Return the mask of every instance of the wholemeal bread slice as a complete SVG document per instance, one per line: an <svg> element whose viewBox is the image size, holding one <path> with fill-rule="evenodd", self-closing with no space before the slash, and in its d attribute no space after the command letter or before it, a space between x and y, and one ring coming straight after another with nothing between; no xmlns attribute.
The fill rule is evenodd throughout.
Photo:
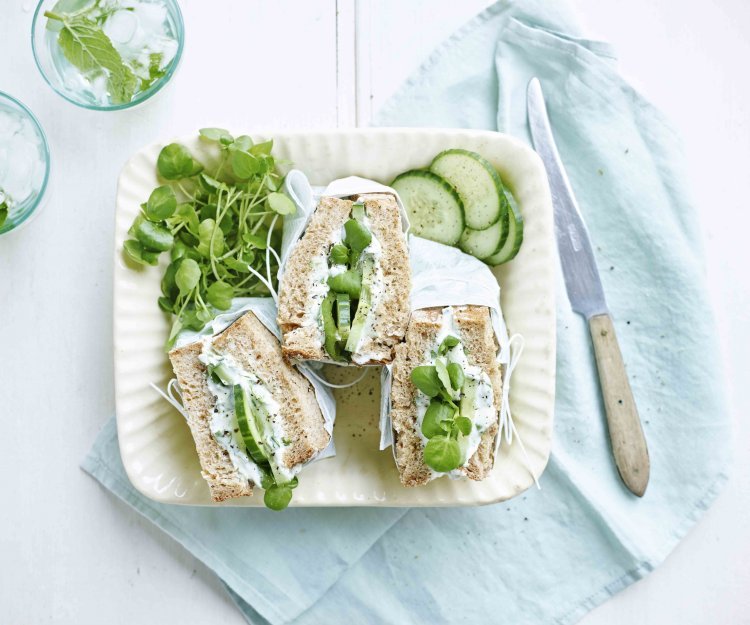
<svg viewBox="0 0 750 625"><path fill-rule="evenodd" d="M406 486L423 485L432 479L433 473L423 460L423 443L418 432L416 400L418 391L411 381L411 372L416 366L428 364L430 352L440 331L443 307L418 310L412 313L404 341L395 348L391 394L391 413L393 426L396 461L402 483ZM498 346L487 307L469 306L452 306L454 318L469 364L480 366L488 375L493 388L493 402L498 415L498 420L483 432L478 449L458 472L474 480L482 480L489 474L494 463L494 443L498 430L498 424L502 393L502 375L496 356Z"/></svg>
<svg viewBox="0 0 750 625"><path fill-rule="evenodd" d="M232 357L242 368L255 374L269 390L281 408L278 418L287 438L291 441L282 454L280 463L288 469L304 463L328 445L330 437L324 426L324 420L313 389L308 380L284 360L278 339L251 312L247 312L225 330L211 339L214 350ZM208 483L214 502L252 494L253 484L235 469L229 455L216 441L211 433L210 422L216 401L208 387L206 365L199 359L205 344L201 341L170 351L169 356L182 393L184 406L188 414L188 424L195 440L204 478Z"/></svg>
<svg viewBox="0 0 750 625"><path fill-rule="evenodd" d="M392 360L394 347L404 336L409 315L410 272L406 239L401 227L400 213L394 196L389 194L367 194L348 199L322 198L303 235L288 259L279 289L279 303L278 322L283 334L283 351L287 357L295 359L331 361L323 347L320 320L320 304L326 293L314 289L310 275L316 263L326 263L333 241L351 215L352 204L356 201L363 202L373 235L381 245L380 267L383 275L383 295L373 310L374 319L372 335L363 341L357 353L368 354L368 360L356 364L385 364Z"/></svg>

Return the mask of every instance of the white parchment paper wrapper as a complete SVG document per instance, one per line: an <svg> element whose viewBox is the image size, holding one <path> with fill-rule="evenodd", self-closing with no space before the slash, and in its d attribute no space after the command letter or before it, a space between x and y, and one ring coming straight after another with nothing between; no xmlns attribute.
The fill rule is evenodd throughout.
<svg viewBox="0 0 750 625"><path fill-rule="evenodd" d="M175 343L175 347L180 347L205 337L214 335L224 330L246 312L250 311L254 313L258 320L281 342L281 332L276 322L277 308L274 299L270 297L256 298L235 298L230 309L216 317L198 332L185 330L179 334ZM294 365L298 370L311 384L313 388L324 419L324 426L330 437L329 445L305 464L335 455L335 449L333 437L333 427L336 415L336 405L332 390L320 382L318 376L312 371L312 367L304 363Z"/></svg>
<svg viewBox="0 0 750 625"><path fill-rule="evenodd" d="M411 235L409 239L412 286L410 301L412 311L430 307L439 307L465 305L487 306L491 312L491 319L499 347L497 355L498 362L503 366L503 385L509 384L508 373L511 356L511 346L500 305L500 287L490 269L482 262L458 249ZM392 365L385 365L381 373L380 428L381 432L380 450L393 445L393 431L390 410L390 395L392 379ZM503 393L503 403L500 414L504 412L507 393ZM496 442L496 453L502 436L499 430Z"/></svg>
<svg viewBox="0 0 750 625"><path fill-rule="evenodd" d="M299 170L292 170L285 177L284 190L296 204L298 209L296 215L285 217L282 240L278 278L280 284L285 266L297 243L303 235L311 217L321 197L347 197L373 193L386 193L395 196L399 209L403 232L408 235L409 225L408 217L404 206L399 196L392 188L371 180L354 176L335 180L325 187L320 186L312 187L306 175ZM355 366L350 364L334 363L327 363L342 366Z"/></svg>

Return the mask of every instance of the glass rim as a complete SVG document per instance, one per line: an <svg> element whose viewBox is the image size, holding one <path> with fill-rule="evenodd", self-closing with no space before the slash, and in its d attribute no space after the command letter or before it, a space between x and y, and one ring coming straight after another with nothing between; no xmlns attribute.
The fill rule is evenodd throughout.
<svg viewBox="0 0 750 625"><path fill-rule="evenodd" d="M27 106L14 97L5 92L0 91L0 100L4 99L9 101L20 109L30 119L37 131L42 141L43 152L45 165L45 171L43 180L36 197L32 204L26 209L19 219L14 219L9 228L7 222L0 228L0 235L5 234L18 228L28 220L37 210L41 201L45 194L48 184L51 168L51 158L49 146L47 138L43 128L37 118Z"/></svg>
<svg viewBox="0 0 750 625"><path fill-rule="evenodd" d="M115 105L103 105L87 104L76 100L65 93L54 84L47 75L42 66L35 39L35 35L42 5L49 0L39 0L32 19L31 35L32 52L36 66L44 80L57 94L69 102L82 108L95 111L113 111L129 109L144 102L160 91L171 79L180 62L184 46L184 23L182 13L177 0L163 0L166 4L175 9L178 47L169 69L166 74L147 90L142 92L129 102Z"/></svg>

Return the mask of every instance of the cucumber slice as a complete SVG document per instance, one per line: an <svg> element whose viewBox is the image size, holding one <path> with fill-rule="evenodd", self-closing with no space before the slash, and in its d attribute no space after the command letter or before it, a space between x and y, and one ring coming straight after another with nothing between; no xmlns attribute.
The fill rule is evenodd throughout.
<svg viewBox="0 0 750 625"><path fill-rule="evenodd" d="M342 341L346 341L348 339L350 331L351 315L350 296L345 293L336 293L337 321L338 333Z"/></svg>
<svg viewBox="0 0 750 625"><path fill-rule="evenodd" d="M508 211L508 204L501 179L492 164L477 153L461 149L449 149L437 155L430 166L430 170L450 183L456 190L464 205L466 226L473 230L484 230L504 218Z"/></svg>
<svg viewBox="0 0 750 625"><path fill-rule="evenodd" d="M363 259L362 266L362 287L359 298L357 309L345 347L346 351L350 353L355 353L360 339L364 330L367 317L372 305L371 285L374 272L374 258L369 254Z"/></svg>
<svg viewBox="0 0 750 625"><path fill-rule="evenodd" d="M333 305L337 296L333 291L329 291L321 305L321 314L323 323L324 337L324 349L332 360L340 361L345 360L338 344L339 337L335 319L333 315Z"/></svg>
<svg viewBox="0 0 750 625"><path fill-rule="evenodd" d="M464 207L461 198L451 184L436 174L423 170L412 170L398 175L391 185L398 193L403 202L409 217L412 232L418 236L448 245L457 245L465 226Z"/></svg>
<svg viewBox="0 0 750 625"><path fill-rule="evenodd" d="M517 254L523 241L523 220L519 208L515 202L514 198L509 194L509 205L511 216L509 224L507 239L501 248L494 254L481 260L491 266L496 266L512 260Z"/></svg>
<svg viewBox="0 0 750 625"><path fill-rule="evenodd" d="M240 431L248 453L255 464L262 464L268 462L268 458L262 449L261 434L257 420L252 410L251 402L241 385L237 384L233 388L234 393L235 411Z"/></svg>
<svg viewBox="0 0 750 625"><path fill-rule="evenodd" d="M507 233L504 220L500 220L485 230L481 230L465 229L460 241L459 246L461 250L476 257L481 260L490 256L502 248L503 243L503 239L507 239Z"/></svg>

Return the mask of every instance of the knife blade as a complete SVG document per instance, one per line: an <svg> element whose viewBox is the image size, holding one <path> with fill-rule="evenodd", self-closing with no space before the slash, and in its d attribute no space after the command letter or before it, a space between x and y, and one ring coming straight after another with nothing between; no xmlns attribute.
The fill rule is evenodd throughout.
<svg viewBox="0 0 750 625"><path fill-rule="evenodd" d="M556 239L567 293L573 310L586 318L593 343L613 454L620 477L629 490L640 497L644 494L649 480L650 462L647 445L606 301L588 232L557 149L548 116L540 81L534 77L529 83L527 91L527 105L528 121L533 144L546 169L553 203Z"/></svg>

